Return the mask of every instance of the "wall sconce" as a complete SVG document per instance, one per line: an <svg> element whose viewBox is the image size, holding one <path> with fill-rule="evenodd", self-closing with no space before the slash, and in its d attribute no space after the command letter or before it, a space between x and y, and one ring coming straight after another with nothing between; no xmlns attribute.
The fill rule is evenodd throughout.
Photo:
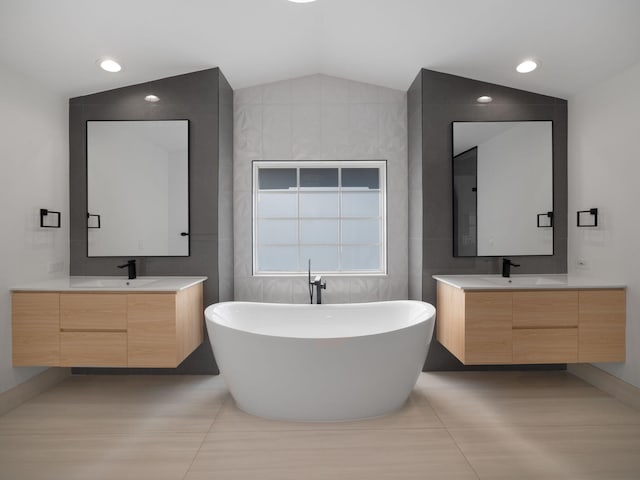
<svg viewBox="0 0 640 480"><path fill-rule="evenodd" d="M61 213L58 211L53 211L46 209L40 209L40 227L45 228L60 228L61 224ZM56 220L56 224L50 225L45 225L45 217L49 215L49 214L53 214L57 216Z"/></svg>
<svg viewBox="0 0 640 480"><path fill-rule="evenodd" d="M597 227L598 225L598 209L596 208L592 208L588 210L578 211L577 212L577 227ZM589 214L593 216L593 223L591 224L587 224L581 223L581 214Z"/></svg>

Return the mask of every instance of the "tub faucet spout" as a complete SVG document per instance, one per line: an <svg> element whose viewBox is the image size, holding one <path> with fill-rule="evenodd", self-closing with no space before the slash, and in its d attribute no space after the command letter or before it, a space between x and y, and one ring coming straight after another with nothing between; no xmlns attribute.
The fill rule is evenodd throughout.
<svg viewBox="0 0 640 480"><path fill-rule="evenodd" d="M327 290L327 282L323 282L321 275L316 275L313 281L309 280L309 288L311 292L311 303L313 303L313 289L315 286L316 292L316 304L319 305L322 303L322 290Z"/></svg>
<svg viewBox="0 0 640 480"><path fill-rule="evenodd" d="M321 293L322 289L326 289L326 280L323 284L321 275L316 275L313 281L311 279L311 261L309 258L308 263L308 284L310 300L310 303L313 304L313 292L315 286L316 294L316 304L321 304Z"/></svg>
<svg viewBox="0 0 640 480"><path fill-rule="evenodd" d="M324 284L322 281L322 277L318 275L314 278L313 282L311 282L312 287L315 287L316 291L316 304L321 304L322 302L322 298L321 293L324 288L325 290L327 285L325 280Z"/></svg>

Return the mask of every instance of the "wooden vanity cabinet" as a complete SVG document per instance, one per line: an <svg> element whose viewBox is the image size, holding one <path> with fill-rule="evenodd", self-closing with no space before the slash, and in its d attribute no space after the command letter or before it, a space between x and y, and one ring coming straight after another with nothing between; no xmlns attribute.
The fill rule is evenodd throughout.
<svg viewBox="0 0 640 480"><path fill-rule="evenodd" d="M204 335L202 284L200 283L176 292L142 292L138 293L120 292L12 292L13 362L14 366L82 366L105 367L176 367L203 341Z"/></svg>
<svg viewBox="0 0 640 480"><path fill-rule="evenodd" d="M569 290L463 290L438 281L436 335L439 342L465 364L522 364L600 362L625 361L625 291L621 289Z"/></svg>

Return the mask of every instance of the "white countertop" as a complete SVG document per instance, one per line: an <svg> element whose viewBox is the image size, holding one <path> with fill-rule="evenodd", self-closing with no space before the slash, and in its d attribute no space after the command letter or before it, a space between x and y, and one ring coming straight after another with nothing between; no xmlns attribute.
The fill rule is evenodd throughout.
<svg viewBox="0 0 640 480"><path fill-rule="evenodd" d="M10 291L55 291L78 292L88 291L97 292L115 291L156 292L176 292L205 281L209 277L203 276L185 277L181 276L142 276L130 281L126 276L71 276L12 286Z"/></svg>
<svg viewBox="0 0 640 480"><path fill-rule="evenodd" d="M590 289L614 289L627 288L623 283L579 275L557 274L550 274L512 275L508 279L498 275L490 275L476 274L474 275L432 275L435 280L463 290L499 290L503 289L520 290Z"/></svg>

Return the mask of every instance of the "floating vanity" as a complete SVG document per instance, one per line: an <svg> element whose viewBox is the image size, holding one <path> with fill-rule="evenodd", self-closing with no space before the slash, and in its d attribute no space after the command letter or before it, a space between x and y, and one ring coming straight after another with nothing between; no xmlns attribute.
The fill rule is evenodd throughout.
<svg viewBox="0 0 640 480"><path fill-rule="evenodd" d="M177 367L203 340L203 306L202 285L207 277L144 277L132 280L113 277L67 277L12 288L12 342L14 366L80 366L103 367Z"/></svg>
<svg viewBox="0 0 640 480"><path fill-rule="evenodd" d="M437 275L437 314L436 333L438 341L463 363L469 365L494 364L520 364L606 362L624 362L625 358L626 291L624 285L609 284L571 275L545 275L541 276L515 275L509 278L493 275Z"/></svg>

